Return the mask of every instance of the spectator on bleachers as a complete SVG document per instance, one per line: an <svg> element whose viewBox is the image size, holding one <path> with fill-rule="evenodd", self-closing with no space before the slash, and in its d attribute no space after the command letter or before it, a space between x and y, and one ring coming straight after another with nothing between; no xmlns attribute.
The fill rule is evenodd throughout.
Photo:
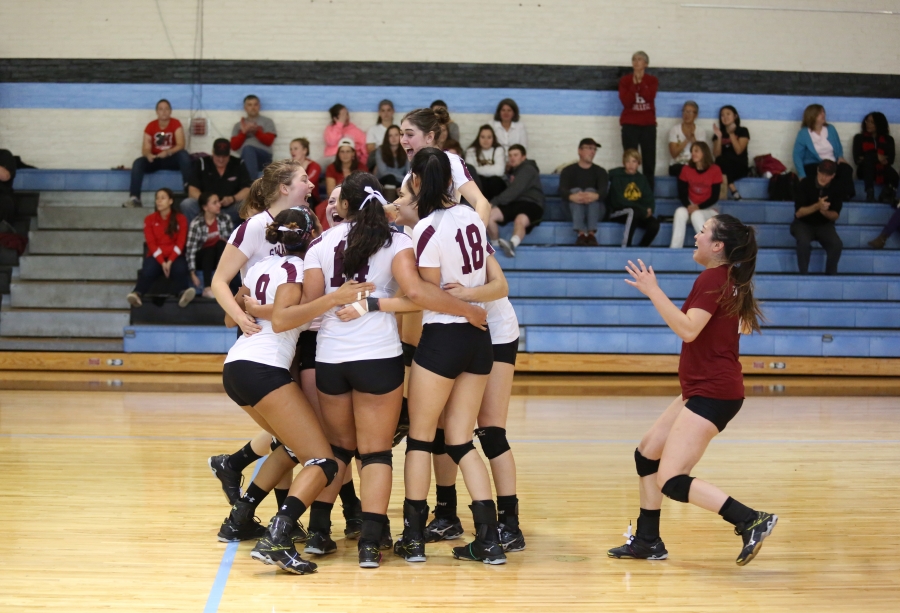
<svg viewBox="0 0 900 613"><path fill-rule="evenodd" d="M573 230L577 233L576 246L597 246L596 233L599 220L605 216L605 208L603 202L607 194L609 185L609 176L606 170L593 162L599 144L593 138L585 138L580 141L578 148L578 161L564 168L560 174L559 185L559 194L563 201L568 202L573 222Z"/></svg>
<svg viewBox="0 0 900 613"><path fill-rule="evenodd" d="M380 147L372 154L376 161L376 170L375 174L385 188L392 187L396 193L409 169L410 162L404 148L400 145L401 133L399 126L391 125L386 132Z"/></svg>
<svg viewBox="0 0 900 613"><path fill-rule="evenodd" d="M458 124L451 120L448 124L441 124L446 125L447 133L447 139L451 139L460 143L460 133ZM439 108L443 108L449 112L448 106L445 101L439 99L432 102L430 106L432 110Z"/></svg>
<svg viewBox="0 0 900 613"><path fill-rule="evenodd" d="M713 124L713 143L715 162L719 167L735 200L741 200L741 196L735 185L735 181L745 178L749 173L748 144L751 136L748 129L740 125L740 118L736 108L730 105L721 107L719 114L719 122Z"/></svg>
<svg viewBox="0 0 900 613"><path fill-rule="evenodd" d="M215 193L206 192L201 194L198 200L202 213L189 223L185 250L187 262L191 277L194 286L200 286L200 281L195 271L199 268L203 274L203 288L202 297L207 298L214 298L210 287L213 275L229 238L233 230L233 222L229 215L221 212L221 201Z"/></svg>
<svg viewBox="0 0 900 613"><path fill-rule="evenodd" d="M501 193L506 187L506 182L504 178L507 162L505 149L497 143L497 139L493 129L488 123L480 127L478 135L465 152L464 157L467 167L476 169L481 180L480 188L485 197L490 200Z"/></svg>
<svg viewBox="0 0 900 613"><path fill-rule="evenodd" d="M620 119L623 149L639 149L643 162L642 169L652 189L655 184L655 167L657 124L655 109L655 99L659 85L656 77L645 72L649 62L649 57L644 51L637 51L632 57L633 72L625 75L619 81L618 92L623 108Z"/></svg>
<svg viewBox="0 0 900 613"><path fill-rule="evenodd" d="M889 237L900 229L900 205L899 205L878 237L869 242L868 245L874 249L883 249Z"/></svg>
<svg viewBox="0 0 900 613"><path fill-rule="evenodd" d="M524 146L517 144L508 148L509 178L509 186L501 193L491 200L492 209L487 230L492 243L500 246L508 257L515 257L515 250L528 232L539 224L543 217L544 199L539 168L535 162L527 159L527 153ZM512 221L514 225L513 235L509 241L499 238L498 225L504 225Z"/></svg>
<svg viewBox="0 0 900 613"><path fill-rule="evenodd" d="M888 120L882 112L871 112L863 120L860 133L854 136L853 145L853 156L857 166L857 177L865 182L866 202L875 202L874 185L882 185L879 201L893 205L900 177L892 165L895 159L895 142L889 131Z"/></svg>
<svg viewBox="0 0 900 613"><path fill-rule="evenodd" d="M335 159L342 142L349 140L353 145L358 163L361 167L365 168L368 160L368 150L366 144L366 135L350 121L350 115L348 109L343 104L336 104L329 108L331 122L324 132L325 149L324 153L325 157L323 164L330 166Z"/></svg>
<svg viewBox="0 0 900 613"><path fill-rule="evenodd" d="M11 223L15 217L15 203L13 193L13 182L15 177L17 166L14 155L8 150L4 149L0 149L0 222L5 221Z"/></svg>
<svg viewBox="0 0 900 613"><path fill-rule="evenodd" d="M519 107L514 100L507 98L500 101L497 106L493 119L490 124L495 133L496 143L509 152L511 146L517 144L527 148L527 134L525 126L520 117Z"/></svg>
<svg viewBox="0 0 900 613"><path fill-rule="evenodd" d="M308 140L304 137L292 139L290 146L290 155L292 159L300 163L307 173L308 178L314 187L311 191L308 200L311 206L315 206L320 201L320 182L322 178L322 170L320 165L308 157L310 145Z"/></svg>
<svg viewBox="0 0 900 613"><path fill-rule="evenodd" d="M392 101L388 99L384 99L379 102L378 109L378 118L375 124L368 129L366 133L366 144L367 152L371 155L378 148L382 145L387 129L394 124L394 117L395 109Z"/></svg>
<svg viewBox="0 0 900 613"><path fill-rule="evenodd" d="M818 241L826 251L826 275L837 275L837 269L843 246L842 241L836 231L835 222L839 218L843 201L843 193L836 181L837 165L833 160L822 160L814 173L810 172L800 182L795 200L795 218L790 227L791 234L796 238L798 267L801 274L808 274L812 240Z"/></svg>
<svg viewBox="0 0 900 613"><path fill-rule="evenodd" d="M691 146L691 161L682 170L678 180L678 193L682 206L677 208L674 213L672 237L669 248L682 248L684 244L686 226L689 220L695 231L699 233L708 219L718 214L715 206L719 199L723 178L721 170L713 161L711 152L707 143L697 142Z"/></svg>
<svg viewBox="0 0 900 613"><path fill-rule="evenodd" d="M672 163L669 167L669 176L678 177L682 167L690 161L690 148L693 143L698 141L707 142L707 134L704 128L695 123L699 112L699 106L695 101L689 100L683 104L682 113L682 122L673 126L669 132L668 144L670 154L672 158Z"/></svg>
<svg viewBox="0 0 900 613"><path fill-rule="evenodd" d="M326 170L326 192L330 194L334 190L337 185L342 184L345 179L353 172L359 169L361 165L358 159L358 153L354 141L349 138L343 138L338 142L336 152L337 154L333 162L329 164Z"/></svg>
<svg viewBox="0 0 900 613"><path fill-rule="evenodd" d="M842 201L852 199L855 194L852 169L843 157L842 145L836 128L826 122L826 113L823 105L813 104L806 107L803 115L802 126L796 138L793 150L793 161L797 175L802 179L808 175L815 176L819 162L829 160L836 162L837 168L834 180L836 188L840 190Z"/></svg>
<svg viewBox="0 0 900 613"><path fill-rule="evenodd" d="M261 176L263 168L273 161L272 145L277 136L276 128L273 120L260 114L260 101L258 97L252 94L245 97L243 103L246 116L241 118L233 127L230 144L232 148L244 162L252 180Z"/></svg>
<svg viewBox="0 0 900 613"><path fill-rule="evenodd" d="M658 233L660 225L658 218L654 216L655 204L653 190L645 175L637 171L642 161L640 153L635 149L627 149L623 154L623 167L613 169L609 172L610 184L606 207L608 219L625 225L623 236L622 247L631 246L636 228L641 228L645 231L639 246L649 246Z"/></svg>
<svg viewBox="0 0 900 613"><path fill-rule="evenodd" d="M227 138L219 138L214 141L212 159L203 156L193 162L193 171L188 182L188 197L181 202L181 210L189 222L200 214L199 196L205 192L213 193L218 196L223 213L228 214L236 223L239 219L239 212L241 204L249 193L252 180L244 161L231 155L231 145Z"/></svg>
<svg viewBox="0 0 900 613"><path fill-rule="evenodd" d="M177 119L171 117L172 109L168 100L162 99L156 105L157 119L147 124L143 136L141 157L134 160L131 170L129 198L122 205L127 208L142 206L140 198L142 184L145 174L154 173L160 170L180 170L184 184L188 183L191 171L191 159L185 148L185 137L182 125Z"/></svg>
<svg viewBox="0 0 900 613"><path fill-rule="evenodd" d="M173 192L167 188L162 188L156 191L155 203L156 211L144 219L144 237L147 249L136 286L127 297L129 304L138 307L142 305L142 297L151 287L154 281L161 275L171 279L171 289L178 293L179 307L185 307L194 299L196 292L190 285L189 270L184 252L188 225L185 216L173 210L174 200Z"/></svg>

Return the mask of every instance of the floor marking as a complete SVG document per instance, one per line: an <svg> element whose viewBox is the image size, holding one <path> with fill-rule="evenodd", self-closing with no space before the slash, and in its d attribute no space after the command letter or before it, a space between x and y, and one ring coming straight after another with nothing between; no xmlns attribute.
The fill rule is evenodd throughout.
<svg viewBox="0 0 900 613"><path fill-rule="evenodd" d="M12 438L37 439L41 438L56 439L95 440L142 440L165 441L244 441L247 437L204 437L182 436L162 436L140 435L88 435L39 433L35 434L17 433L0 433L0 438Z"/></svg>

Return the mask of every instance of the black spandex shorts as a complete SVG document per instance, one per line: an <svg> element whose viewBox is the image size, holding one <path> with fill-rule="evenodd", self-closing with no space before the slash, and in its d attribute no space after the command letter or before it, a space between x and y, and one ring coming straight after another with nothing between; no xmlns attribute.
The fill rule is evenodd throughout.
<svg viewBox="0 0 900 613"><path fill-rule="evenodd" d="M262 399L270 393L294 381L288 370L281 368L245 360L239 360L224 364L223 372L223 385L228 396L239 405L255 407Z"/></svg>
<svg viewBox="0 0 900 613"><path fill-rule="evenodd" d="M349 362L334 364L320 362L316 363L316 385L318 390L327 395L341 395L354 390L363 393L378 395L386 394L395 390L403 384L405 372L402 354L391 358L353 361Z"/></svg>
<svg viewBox="0 0 900 613"><path fill-rule="evenodd" d="M694 396L687 400L685 406L694 413L708 420L714 424L721 433L726 426L737 414L742 407L743 399L731 400L714 399L698 396Z"/></svg>
<svg viewBox="0 0 900 613"><path fill-rule="evenodd" d="M515 201L510 204L498 207L500 211L503 215L503 219L500 225L512 223L519 214L525 214L531 223L525 233L530 233L531 229L539 225L542 220L543 210L538 204L530 202Z"/></svg>
<svg viewBox="0 0 900 613"><path fill-rule="evenodd" d="M401 341L404 363L406 367L411 367L416 351L416 346L409 344Z"/></svg>
<svg viewBox="0 0 900 613"><path fill-rule="evenodd" d="M435 323L424 325L421 338L413 360L422 367L445 378L455 379L464 372L479 375L489 375L493 365L493 351L488 330L481 330L468 323Z"/></svg>
<svg viewBox="0 0 900 613"><path fill-rule="evenodd" d="M515 365L519 342L518 338L508 343L492 345L493 351L493 361Z"/></svg>
<svg viewBox="0 0 900 613"><path fill-rule="evenodd" d="M316 355L317 331L307 330L300 333L297 344L297 359L299 371L316 368Z"/></svg>

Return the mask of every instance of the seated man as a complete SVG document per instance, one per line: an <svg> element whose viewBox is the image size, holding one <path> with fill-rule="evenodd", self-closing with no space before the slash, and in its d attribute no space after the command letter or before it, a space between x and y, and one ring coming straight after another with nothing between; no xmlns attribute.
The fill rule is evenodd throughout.
<svg viewBox="0 0 900 613"><path fill-rule="evenodd" d="M563 202L568 202L572 215L573 229L578 235L575 244L583 246L597 246L596 234L598 222L605 216L605 208L602 202L608 191L609 177L607 171L593 162L599 144L591 138L585 138L580 141L578 149L578 162L564 168L560 174L559 192Z"/></svg>
<svg viewBox="0 0 900 613"><path fill-rule="evenodd" d="M492 207L487 230L492 245L499 246L508 257L515 257L515 250L527 233L539 224L543 216L544 200L539 170L535 162L526 158L526 148L521 145L512 145L508 152L508 163L510 167L508 178L509 186L491 201ZM510 240L500 239L498 225L503 225L514 222L514 233Z"/></svg>
<svg viewBox="0 0 900 613"><path fill-rule="evenodd" d="M13 194L13 181L15 177L17 166L15 158L11 152L5 149L0 149L0 222L5 221L12 223L15 217L15 213L16 209Z"/></svg>
<svg viewBox="0 0 900 613"><path fill-rule="evenodd" d="M247 115L234 125L230 143L231 149L235 151L245 163L252 180L261 176L262 169L273 160L272 145L277 135L274 122L270 118L260 115L260 102L258 97L254 95L249 95L244 98L244 109Z"/></svg>
<svg viewBox="0 0 900 613"><path fill-rule="evenodd" d="M188 182L188 197L181 202L181 210L189 222L200 214L200 207L198 200L201 194L207 192L217 195L221 205L221 212L229 215L236 223L240 223L238 212L242 201L247 197L252 182L244 161L230 155L230 144L227 139L219 138L214 141L212 161L208 158L200 158L194 162L192 174Z"/></svg>
<svg viewBox="0 0 900 613"><path fill-rule="evenodd" d="M807 275L811 251L811 242L815 240L819 242L826 251L826 275L836 275L843 244L836 231L835 222L839 218L842 207L842 191L834 179L837 172L837 164L831 160L823 160L818 164L816 176L808 175L801 180L795 200L795 218L790 227L790 231L797 241L797 256L799 272Z"/></svg>
<svg viewBox="0 0 900 613"><path fill-rule="evenodd" d="M147 124L144 131L142 145L142 155L134 161L132 165L129 198L121 205L126 208L141 207L140 195L144 175L161 170L180 170L184 184L188 183L191 167L190 156L185 149L185 138L182 124L176 119L171 117L172 109L168 100L162 99L156 105L157 119Z"/></svg>

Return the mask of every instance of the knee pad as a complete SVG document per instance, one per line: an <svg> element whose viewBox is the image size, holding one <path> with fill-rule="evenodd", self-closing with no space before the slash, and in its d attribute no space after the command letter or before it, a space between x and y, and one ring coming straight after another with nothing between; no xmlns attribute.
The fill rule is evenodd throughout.
<svg viewBox="0 0 900 613"><path fill-rule="evenodd" d="M668 480L662 488L662 493L671 499L684 503L688 503L691 484L694 478L688 475L678 475Z"/></svg>
<svg viewBox="0 0 900 613"><path fill-rule="evenodd" d="M291 449L285 445L282 444L282 446L287 453L289 457L295 464L299 464L299 460Z"/></svg>
<svg viewBox="0 0 900 613"><path fill-rule="evenodd" d="M417 440L407 436L407 444L406 451L407 455L410 451L421 451L429 453L432 453L433 446L433 442Z"/></svg>
<svg viewBox="0 0 900 613"><path fill-rule="evenodd" d="M322 470L326 477L326 487L332 483L338 472L339 468L337 463L334 459L326 458L322 459L318 458L313 458L304 463L304 467L313 466L318 466Z"/></svg>
<svg viewBox="0 0 900 613"><path fill-rule="evenodd" d="M361 455L362 468L364 468L369 465L374 464L384 464L392 467L392 454L391 450L387 450L383 451L364 454Z"/></svg>
<svg viewBox="0 0 900 613"><path fill-rule="evenodd" d="M659 468L660 460L650 460L642 455L636 447L634 454L634 456L638 477L645 477L657 473Z"/></svg>
<svg viewBox="0 0 900 613"><path fill-rule="evenodd" d="M432 453L436 455L439 454L446 454L445 437L444 429L439 428L436 430L435 437L433 443Z"/></svg>
<svg viewBox="0 0 900 613"><path fill-rule="evenodd" d="M473 442L471 440L466 443L459 445L446 445L446 451L453 461L458 465L463 458L471 451L475 450Z"/></svg>
<svg viewBox="0 0 900 613"><path fill-rule="evenodd" d="M506 436L506 429L492 426L483 428L476 429L475 433L479 438L485 456L490 460L495 459L510 449Z"/></svg>
<svg viewBox="0 0 900 613"><path fill-rule="evenodd" d="M270 444L270 451L274 452L278 447L282 445L282 444L278 439L273 436L272 438L272 442Z"/></svg>
<svg viewBox="0 0 900 613"><path fill-rule="evenodd" d="M348 450L341 447L335 445L331 445L332 452L336 458L346 465L349 465L354 454L354 451Z"/></svg>

